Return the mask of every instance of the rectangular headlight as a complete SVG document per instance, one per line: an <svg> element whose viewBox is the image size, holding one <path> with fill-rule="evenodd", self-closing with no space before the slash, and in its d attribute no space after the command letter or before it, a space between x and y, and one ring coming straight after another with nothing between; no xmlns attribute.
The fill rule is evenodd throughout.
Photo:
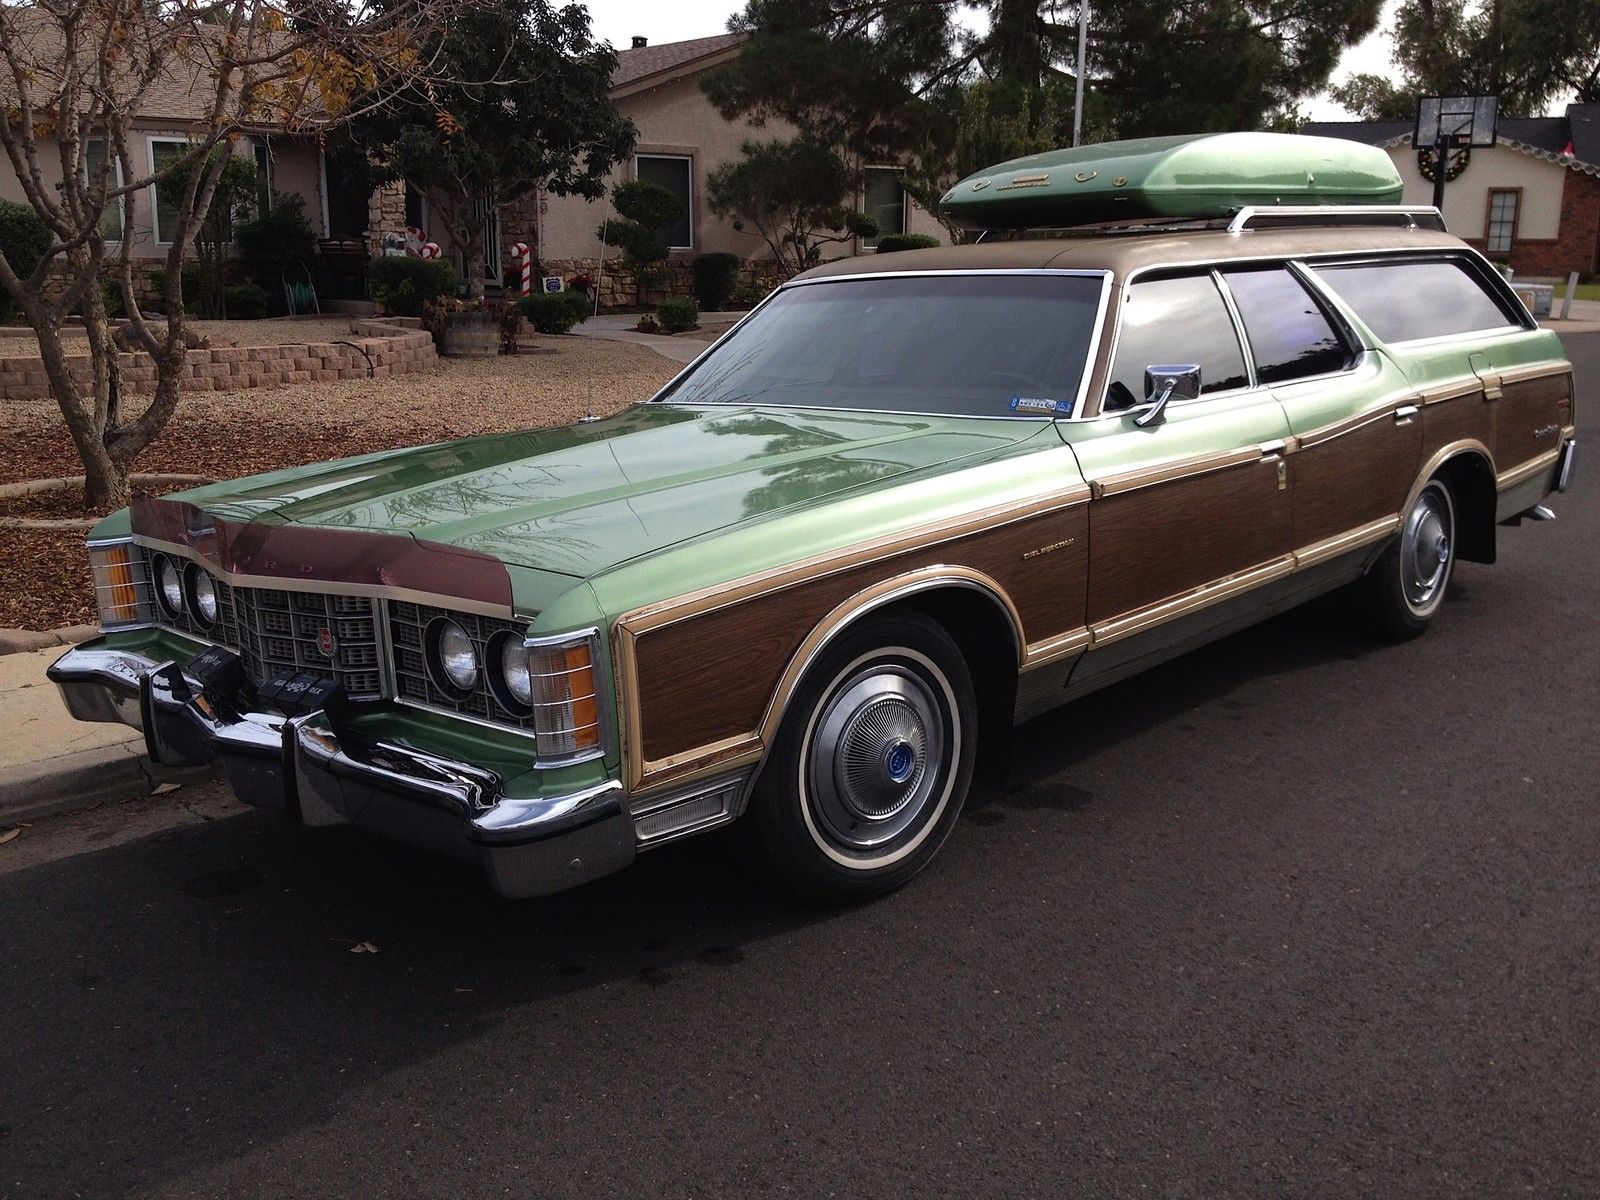
<svg viewBox="0 0 1600 1200"><path fill-rule="evenodd" d="M593 756L602 750L601 734L598 632L593 631L561 639L532 639L528 645L532 706L537 755L544 760L559 760Z"/></svg>
<svg viewBox="0 0 1600 1200"><path fill-rule="evenodd" d="M101 629L107 631L148 623L150 619L149 584L141 551L129 540L120 540L88 543L88 551Z"/></svg>

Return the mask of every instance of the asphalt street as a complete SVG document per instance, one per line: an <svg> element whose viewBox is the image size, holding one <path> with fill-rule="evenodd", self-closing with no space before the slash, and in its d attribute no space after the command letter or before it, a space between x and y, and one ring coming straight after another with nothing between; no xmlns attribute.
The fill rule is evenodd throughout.
<svg viewBox="0 0 1600 1200"><path fill-rule="evenodd" d="M820 914L776 900L730 871L718 845L694 844L649 855L627 873L543 902L500 902L469 869L343 830L299 831L203 787L39 823L0 849L0 1196L517 1197L1600 1196L1600 654L1600 455L1590 454L1553 522L1503 530L1498 565L1462 565L1443 615L1425 639L1394 647L1368 640L1329 599L1237 636L1023 727L1005 777L984 780L935 867L900 894L856 910ZM1600 334L1571 338L1585 425L1600 421Z"/></svg>

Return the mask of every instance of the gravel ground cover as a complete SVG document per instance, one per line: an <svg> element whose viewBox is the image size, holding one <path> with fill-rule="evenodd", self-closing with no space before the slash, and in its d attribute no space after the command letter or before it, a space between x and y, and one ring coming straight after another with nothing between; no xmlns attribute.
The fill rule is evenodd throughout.
<svg viewBox="0 0 1600 1200"><path fill-rule="evenodd" d="M592 408L601 416L648 397L677 371L680 366L640 346L588 338L531 336L518 356L476 361L442 360L436 372L395 381L344 381L281 389L186 394L171 425L135 464L138 471L200 474L225 478L396 447L491 432L566 424ZM45 629L94 619L82 532L0 530L0 627ZM0 483L82 473L53 401L0 403ZM8 516L81 517L77 492L13 502L0 508Z"/></svg>
<svg viewBox="0 0 1600 1200"><path fill-rule="evenodd" d="M198 335L209 337L213 346L235 346L297 344L332 341L351 337L351 316L344 315L320 317L292 317L246 321L218 321L190 320L187 325ZM18 356L37 353L37 342L32 330L25 327L0 327L0 353ZM158 320L156 328L159 337L162 327Z"/></svg>

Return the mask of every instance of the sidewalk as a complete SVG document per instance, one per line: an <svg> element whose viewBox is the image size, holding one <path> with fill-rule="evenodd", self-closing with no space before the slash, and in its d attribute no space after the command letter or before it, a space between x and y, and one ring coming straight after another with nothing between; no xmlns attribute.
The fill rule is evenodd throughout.
<svg viewBox="0 0 1600 1200"><path fill-rule="evenodd" d="M195 771L159 768L145 760L142 733L120 724L82 723L70 717L54 685L46 677L45 670L65 649L57 646L43 650L0 655L0 826L28 820L89 802L148 793L159 783L193 778Z"/></svg>
<svg viewBox="0 0 1600 1200"><path fill-rule="evenodd" d="M627 342L647 347L670 360L686 364L692 361L707 349L712 343L689 338L639 333L634 327L640 319L640 314L603 314L590 318L572 329L571 334L601 339ZM708 322L731 323L745 317L745 312L710 312L700 314L700 320Z"/></svg>

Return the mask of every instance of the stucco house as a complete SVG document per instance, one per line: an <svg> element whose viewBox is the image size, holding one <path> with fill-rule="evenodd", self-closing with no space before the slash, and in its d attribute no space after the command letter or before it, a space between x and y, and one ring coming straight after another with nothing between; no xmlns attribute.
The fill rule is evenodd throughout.
<svg viewBox="0 0 1600 1200"><path fill-rule="evenodd" d="M1499 119L1495 146L1472 149L1465 170L1446 184L1443 214L1449 230L1521 275L1560 278L1575 270L1585 276L1600 274L1600 104L1570 104L1561 116ZM1412 144L1413 122L1405 121L1310 122L1304 133L1345 138L1382 147L1392 156L1404 182L1406 203L1432 204L1433 184L1419 171L1418 154Z"/></svg>
<svg viewBox="0 0 1600 1200"><path fill-rule="evenodd" d="M721 166L740 157L742 142L789 136L793 130L774 120L759 128L743 121L727 122L704 95L699 84L706 73L738 56L742 35L728 34L650 46L642 37L618 52L618 65L611 82L611 102L639 129L635 153L612 174L612 182L643 178L666 187L683 199L685 214L671 234L670 282L664 290L689 294L692 258L711 251L731 252L751 262L747 272L759 286L776 282L769 250L757 234L739 231L712 213L706 197L706 178ZM606 289L608 302L630 302L632 287L613 272L619 252L603 247L596 233L611 209L608 202L542 193L500 208L485 244L495 247L487 256L488 278L516 284L509 248L519 241L531 246L541 272L568 279L580 275L596 279L603 250L611 283ZM867 168L861 203L885 232L916 232L945 237L942 227L909 199L900 186L898 169L892 164ZM427 230L427 197L406 194L407 222ZM872 251L876 240L853 239L824 248L829 257Z"/></svg>

